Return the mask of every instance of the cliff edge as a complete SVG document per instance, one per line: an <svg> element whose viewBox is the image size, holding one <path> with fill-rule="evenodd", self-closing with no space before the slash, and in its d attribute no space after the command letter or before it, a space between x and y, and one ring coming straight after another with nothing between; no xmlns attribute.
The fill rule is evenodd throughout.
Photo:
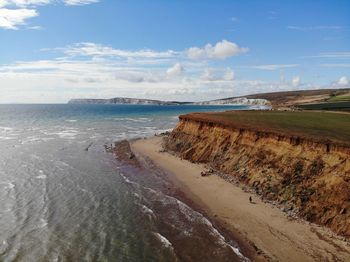
<svg viewBox="0 0 350 262"><path fill-rule="evenodd" d="M350 237L350 148L348 136L350 132L350 116L345 114L319 113L288 112L241 112L237 112L191 114L180 116L180 121L176 127L164 141L165 148L184 158L193 162L207 163L213 168L226 174L252 189L265 200L273 202L283 207L286 212L293 213L311 222L326 226L335 232L348 238ZM311 123L314 118L316 123Z"/></svg>

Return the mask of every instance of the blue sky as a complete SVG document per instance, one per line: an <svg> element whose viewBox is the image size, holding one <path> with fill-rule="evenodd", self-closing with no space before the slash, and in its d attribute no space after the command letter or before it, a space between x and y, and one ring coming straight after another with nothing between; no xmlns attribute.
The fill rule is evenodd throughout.
<svg viewBox="0 0 350 262"><path fill-rule="evenodd" d="M175 100L203 100L262 92L303 89L348 87L350 76L350 1L328 0L271 1L267 0L245 1L177 1L143 0L136 1L120 0L0 0L0 103L19 102L66 102L69 98L88 97L106 98L120 96Z"/></svg>

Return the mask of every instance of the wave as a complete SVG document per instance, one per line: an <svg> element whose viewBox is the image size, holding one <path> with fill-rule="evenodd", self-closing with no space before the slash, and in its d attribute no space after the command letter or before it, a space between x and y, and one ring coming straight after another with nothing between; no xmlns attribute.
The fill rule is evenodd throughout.
<svg viewBox="0 0 350 262"><path fill-rule="evenodd" d="M134 122L137 123L144 123L153 121L153 119L151 118L140 117L134 118L126 117L122 117L124 118L113 118L113 120L120 121Z"/></svg>
<svg viewBox="0 0 350 262"><path fill-rule="evenodd" d="M156 232L153 232L153 233L156 237L163 245L164 246L167 248L169 248L173 249L172 243L165 237L162 235Z"/></svg>
<svg viewBox="0 0 350 262"><path fill-rule="evenodd" d="M140 185L136 182L132 181L121 172L120 175L126 183L137 188L142 191L145 191L144 196L147 201L154 201L158 203L161 203L165 210L169 210L166 212L166 216L167 223L171 223L173 227L181 229L181 234L185 237L192 237L194 233L194 225L205 225L208 231L210 236L216 239L216 243L223 248L228 247L235 255L239 257L241 261L251 261L242 254L238 246L229 243L233 241L227 241L225 238L205 216L199 212L194 210L186 204L178 199L172 196L166 195L161 192L145 186ZM154 215L154 211L148 207L142 204L139 204L143 213L149 214L151 211ZM163 241L171 245L170 241L163 236L158 233L155 233ZM137 197L141 200L143 198ZM147 194L151 194L148 197Z"/></svg>

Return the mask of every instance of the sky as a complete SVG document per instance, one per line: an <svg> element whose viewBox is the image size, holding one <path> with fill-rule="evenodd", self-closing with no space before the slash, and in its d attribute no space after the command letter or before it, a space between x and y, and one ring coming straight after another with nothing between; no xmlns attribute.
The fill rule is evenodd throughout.
<svg viewBox="0 0 350 262"><path fill-rule="evenodd" d="M126 97L186 101L198 101L266 92L323 88L344 88L350 86L350 1L346 0L239 0L88 0L0 0L0 103L64 103L73 98L101 98Z"/></svg>

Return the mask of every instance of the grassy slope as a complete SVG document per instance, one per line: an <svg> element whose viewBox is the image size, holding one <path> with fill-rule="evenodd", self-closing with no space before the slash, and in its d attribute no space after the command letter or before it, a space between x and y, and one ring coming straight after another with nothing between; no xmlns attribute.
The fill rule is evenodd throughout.
<svg viewBox="0 0 350 262"><path fill-rule="evenodd" d="M268 93L263 93L244 96L244 97L252 99L265 99L269 101L274 108L282 108L307 104L322 104L328 102L332 102L334 103L348 101L350 102L350 89L348 88L342 89L329 89L307 90L291 91L287 91ZM344 110L343 107L339 109L333 106L331 110ZM312 110L316 110L320 109L320 105L316 108L306 108ZM350 107L346 107L346 111L350 111ZM222 100L224 100L233 98L227 98Z"/></svg>
<svg viewBox="0 0 350 262"><path fill-rule="evenodd" d="M299 105L296 107L306 110L319 110L338 111L350 111L350 101L335 101L333 102L318 103L312 104L305 104Z"/></svg>
<svg viewBox="0 0 350 262"><path fill-rule="evenodd" d="M331 102L346 101L350 101L350 96L336 96L334 97L333 97L329 99L327 100Z"/></svg>
<svg viewBox="0 0 350 262"><path fill-rule="evenodd" d="M267 131L290 135L296 135L321 140L332 140L332 141L350 145L350 114L343 114L320 112L313 112L269 111L230 111L232 112L212 113L201 113L186 115L192 118L207 120L233 126L240 128L248 128L260 131Z"/></svg>

